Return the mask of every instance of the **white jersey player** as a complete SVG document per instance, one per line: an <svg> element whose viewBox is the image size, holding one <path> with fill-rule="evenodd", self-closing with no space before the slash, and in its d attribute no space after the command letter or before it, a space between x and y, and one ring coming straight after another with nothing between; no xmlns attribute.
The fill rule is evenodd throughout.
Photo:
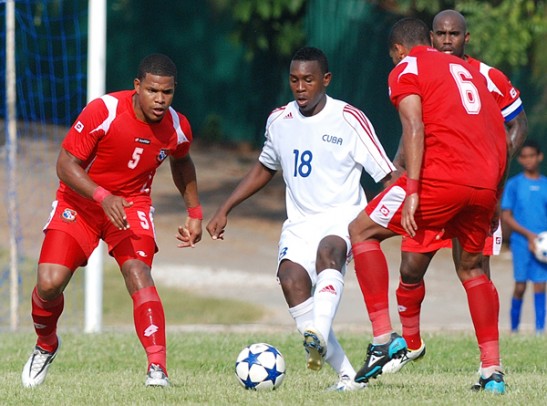
<svg viewBox="0 0 547 406"><path fill-rule="evenodd" d="M295 101L271 112L266 125L266 140L258 160L232 193L221 205L207 225L207 229L213 239L223 239L228 213L237 205L257 192L271 180L277 171L281 170L286 186L286 199L287 217L280 237L277 276L297 329L304 335L304 346L308 354L307 367L318 371L326 360L338 374L339 382L332 389L341 391L361 389L366 385L354 382L355 371L332 331L332 325L343 291L345 270L351 247L347 225L366 206L366 196L359 182L364 168L375 181L387 181L395 168L386 155L371 124L363 112L344 102L330 98L326 93L331 77L325 55L318 48L304 47L294 54L290 67L289 82Z"/></svg>

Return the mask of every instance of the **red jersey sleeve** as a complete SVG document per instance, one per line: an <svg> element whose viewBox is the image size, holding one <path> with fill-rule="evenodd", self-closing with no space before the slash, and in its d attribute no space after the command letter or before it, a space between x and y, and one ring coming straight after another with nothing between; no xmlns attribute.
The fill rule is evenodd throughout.
<svg viewBox="0 0 547 406"><path fill-rule="evenodd" d="M108 120L109 113L104 101L101 97L90 102L82 111L68 132L62 143L62 147L77 158L85 162L92 158L98 142L105 133L104 124Z"/></svg>
<svg viewBox="0 0 547 406"><path fill-rule="evenodd" d="M523 110L523 105L520 97L520 93L518 89L514 87L508 77L503 72L480 61L466 55L467 62L479 70L481 74L486 80L488 89L495 99L498 106L506 122L510 121Z"/></svg>
<svg viewBox="0 0 547 406"><path fill-rule="evenodd" d="M408 95L415 94L422 96L421 91L418 85L418 77L417 62L415 56L407 56L392 70L388 78L389 93L390 99L397 109L401 100Z"/></svg>
<svg viewBox="0 0 547 406"><path fill-rule="evenodd" d="M180 129L184 135L188 142L183 142L178 144L175 150L172 154L174 158L180 158L185 156L189 153L191 142L192 144L193 138L192 130L188 120L185 116L177 112L176 113L176 118L173 119L177 120L178 118L180 125Z"/></svg>

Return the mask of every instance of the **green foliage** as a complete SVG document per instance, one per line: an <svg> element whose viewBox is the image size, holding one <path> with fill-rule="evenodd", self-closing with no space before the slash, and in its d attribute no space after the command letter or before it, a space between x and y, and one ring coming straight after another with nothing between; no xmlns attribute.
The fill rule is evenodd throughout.
<svg viewBox="0 0 547 406"><path fill-rule="evenodd" d="M545 405L547 362L543 354L547 353L547 342L544 337L521 335L502 336L501 345L508 389L507 395L500 396L474 392L469 389L477 377L478 351L474 336L470 334L440 334L426 335L427 353L423 360L409 365L397 374L379 376L364 391L345 393L328 392L324 390L338 379L329 366L316 373L305 369L305 356L300 336L292 330L274 333L271 326L264 326L264 330L244 333L218 332L168 332L168 368L172 386L168 388L146 388L144 384L146 363L144 352L133 331L93 335L62 332L63 345L43 385L31 390L21 387L20 373L34 343L34 334L1 334L3 369L3 378L0 382L2 405L174 405L188 404L235 405L271 404L276 405L402 405L406 406L421 405ZM238 384L234 375L235 358L243 347L254 342L268 342L278 348L285 358L287 366L286 379L278 390L267 392L246 391ZM340 340L354 366L359 367L365 355L366 344L370 338L368 334L338 333Z"/></svg>
<svg viewBox="0 0 547 406"><path fill-rule="evenodd" d="M233 40L246 46L246 55L247 59L253 59L257 52L271 52L282 57L290 56L294 50L304 44L305 36L303 21L306 0L209 0L214 9L221 13L229 14L236 24L233 30Z"/></svg>
<svg viewBox="0 0 547 406"><path fill-rule="evenodd" d="M544 1L526 0L501 0L497 1L479 0L430 1L426 0L399 0L394 11L404 14L412 15L420 13L433 17L440 10L452 8L461 12L466 18L471 38L468 48L471 55L480 55L480 58L489 64L501 68L515 68L527 65L533 61L534 45L547 31L547 21ZM380 1L380 5L392 4L392 1Z"/></svg>
<svg viewBox="0 0 547 406"><path fill-rule="evenodd" d="M457 7L467 18L469 30L472 37L469 47L474 54L479 55L491 65L499 67L512 67L524 66L529 63L534 40L538 40L539 36L547 32L547 20L544 13L544 7L539 7L534 0L520 0L502 1L496 6L483 2L471 0L458 2Z"/></svg>

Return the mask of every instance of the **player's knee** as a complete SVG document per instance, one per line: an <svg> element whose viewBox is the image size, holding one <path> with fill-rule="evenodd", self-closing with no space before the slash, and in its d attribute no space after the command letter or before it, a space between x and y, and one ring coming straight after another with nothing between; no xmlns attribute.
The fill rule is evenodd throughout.
<svg viewBox="0 0 547 406"><path fill-rule="evenodd" d="M286 268L288 267L280 267L278 274L278 279L281 286L285 295L290 294L295 294L298 292L309 295L311 291L311 281L309 276L305 270L298 267Z"/></svg>
<svg viewBox="0 0 547 406"><path fill-rule="evenodd" d="M317 251L316 264L316 269L318 273L326 269L330 269L341 270L345 262L346 258L347 247L345 242L342 238L334 236L330 236L323 239L320 243Z"/></svg>
<svg viewBox="0 0 547 406"><path fill-rule="evenodd" d="M54 265L52 264L40 264L38 270L38 274L36 287L40 297L45 300L53 300L63 293L65 287L70 280L72 273L69 268Z"/></svg>
<svg viewBox="0 0 547 406"><path fill-rule="evenodd" d="M146 287L153 286L154 284L151 274L151 269L148 265L141 261L133 259L125 261L121 268L122 273L124 277L126 284L130 293Z"/></svg>

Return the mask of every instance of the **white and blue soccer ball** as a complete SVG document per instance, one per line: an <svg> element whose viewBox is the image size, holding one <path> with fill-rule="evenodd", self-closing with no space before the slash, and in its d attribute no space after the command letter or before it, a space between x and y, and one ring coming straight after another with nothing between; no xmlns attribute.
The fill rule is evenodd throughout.
<svg viewBox="0 0 547 406"><path fill-rule="evenodd" d="M279 350L273 346L266 343L254 343L244 348L238 355L235 365L235 373L239 382L245 389L258 390L273 390L280 386L285 376L286 368L285 360Z"/></svg>
<svg viewBox="0 0 547 406"><path fill-rule="evenodd" d="M547 231L546 231L539 233L535 241L535 253L534 251L535 256L540 262L547 263Z"/></svg>

